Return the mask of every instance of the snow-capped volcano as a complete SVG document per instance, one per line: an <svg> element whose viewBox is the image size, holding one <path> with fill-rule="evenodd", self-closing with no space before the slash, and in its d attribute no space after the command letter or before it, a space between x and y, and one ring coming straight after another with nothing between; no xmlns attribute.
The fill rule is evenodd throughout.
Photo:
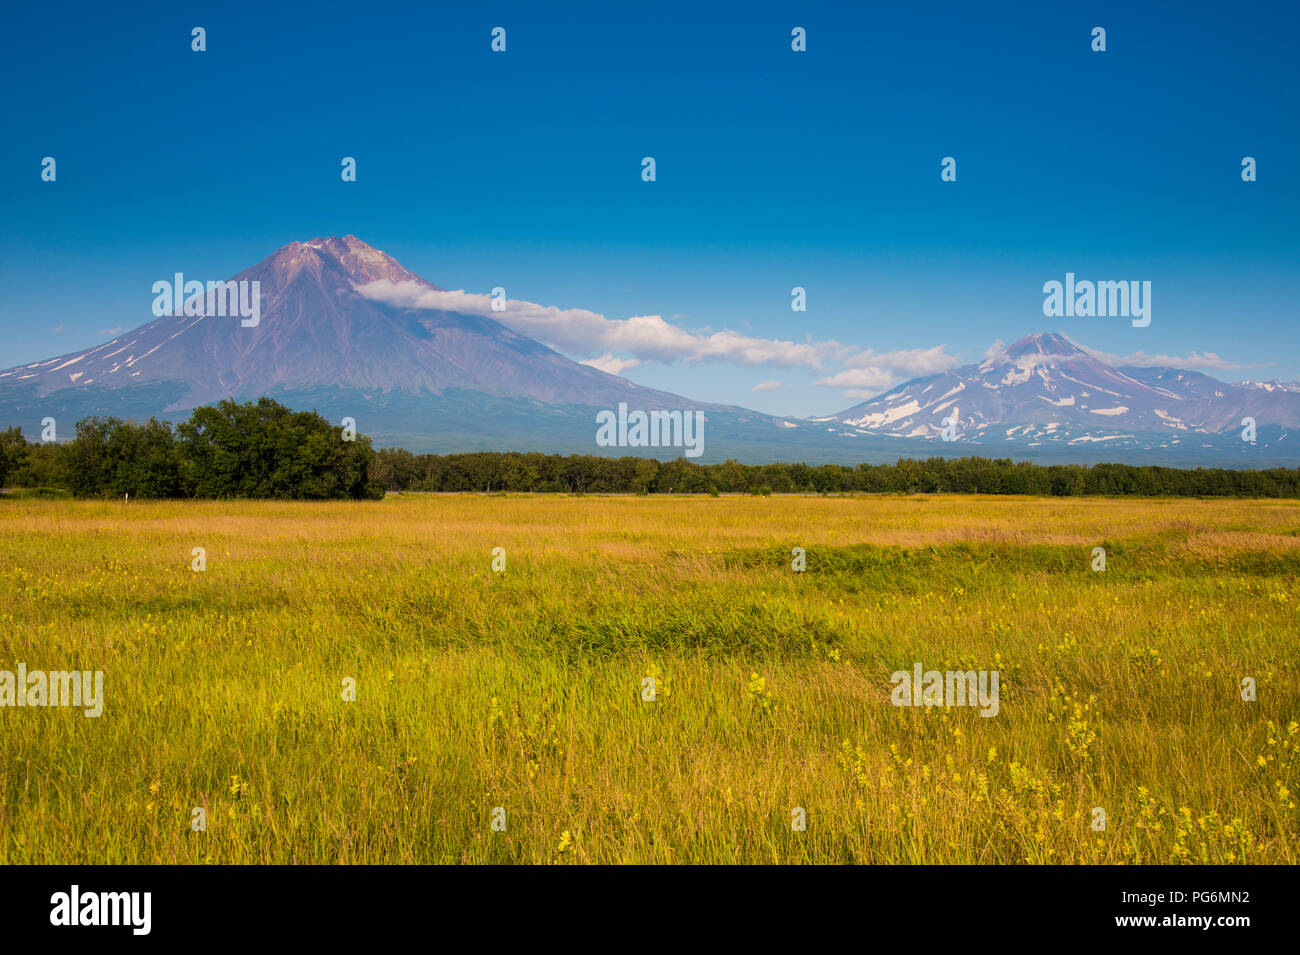
<svg viewBox="0 0 1300 955"><path fill-rule="evenodd" d="M1112 367L1059 333L1040 333L1027 336L981 362L909 382L827 418L865 433L912 438L941 438L947 425L949 436L968 441L1037 444L1044 442L1150 444L1196 435L1216 435L1240 428L1243 417L1255 417L1258 426L1300 427L1300 385L1230 385L1196 372L1169 368Z"/></svg>
<svg viewBox="0 0 1300 955"><path fill-rule="evenodd" d="M811 420L778 417L661 392L573 360L485 315L455 311L456 298L353 235L291 242L229 281L258 287L259 319L199 309L164 315L96 347L0 371L0 429L20 425L28 436L39 434L46 417L57 419L60 440L71 436L77 422L89 416L186 419L190 409L228 397L243 401L269 396L294 409L317 410L335 423L349 416L380 445L398 445L414 451L532 451L596 454L596 414L617 409L705 411L704 460L837 462L892 461L901 456L1025 453L1037 460L1074 461L1123 460L1250 466L1296 460L1286 430L1300 426L1300 385L1276 382L1230 385L1196 372L1165 368L1112 367L1060 334L1032 334L979 363L908 382L837 415ZM1258 443L1247 446L1235 434L1247 415L1257 420ZM396 288L435 293L394 298L373 293ZM939 442L945 421L955 415L954 443ZM141 283L141 309L149 308L148 283ZM667 447L650 453L672 458L680 452Z"/></svg>
<svg viewBox="0 0 1300 955"><path fill-rule="evenodd" d="M735 453L781 441L787 445L820 436L785 419L654 390L571 359L489 317L435 307L409 307L379 300L366 292L375 285L444 292L353 235L291 242L229 280L243 291L257 285L260 310L256 320L211 308L205 296L191 295L189 281L172 281L185 286L184 304L200 303L192 310L154 308L170 312L96 347L0 371L0 429L16 424L37 435L46 416L57 419L60 436L71 436L74 423L89 416L186 418L188 410L229 397L244 401L269 396L293 408L315 409L336 422L349 415L381 444L399 444L413 450L531 450L597 453L595 413L623 406L640 411L705 411L709 423L707 453ZM149 309L148 284L141 285L141 310ZM680 453L666 446L661 456Z"/></svg>
<svg viewBox="0 0 1300 955"><path fill-rule="evenodd" d="M94 348L0 372L0 387L20 386L40 397L66 392L110 390L156 384L168 393L160 412L183 410L224 398L254 399L263 395L329 387L367 392L421 394L463 388L490 395L603 404L620 401L682 401L571 360L489 318L443 311L401 309L369 299L358 290L380 280L443 291L353 235L291 242L232 280L259 284L261 307L257 327L244 327L239 319L216 315L163 316Z"/></svg>

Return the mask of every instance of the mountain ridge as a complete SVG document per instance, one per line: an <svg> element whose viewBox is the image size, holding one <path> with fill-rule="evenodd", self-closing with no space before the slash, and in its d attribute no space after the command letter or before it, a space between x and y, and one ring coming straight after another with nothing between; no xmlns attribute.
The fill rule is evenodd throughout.
<svg viewBox="0 0 1300 955"><path fill-rule="evenodd" d="M1050 440L1070 443L1115 442L1117 446L1162 445L1194 436L1221 436L1241 428L1243 418L1255 417L1257 424L1286 429L1300 427L1300 385L1292 389L1281 383L1265 388L1229 384L1198 372L1168 367L1111 366L1061 333L1032 333L979 362L912 380L818 421L836 422L875 436L942 439L946 426L950 435L967 442L1010 442L1031 447Z"/></svg>
<svg viewBox="0 0 1300 955"><path fill-rule="evenodd" d="M674 401L702 409L708 405L648 388L569 359L491 319L462 313L402 309L359 295L358 288L375 281L414 282L435 292L444 290L409 271L387 255L351 235L290 242L230 281L260 283L262 306L258 327L246 328L227 316L163 316L95 347L0 372L0 385L26 382L39 396L94 385L111 388L146 383L179 383L185 391L161 411L180 411L224 398L251 399L275 391L305 390L328 385L360 391L441 393L444 388L461 388L554 402Z"/></svg>
<svg viewBox="0 0 1300 955"><path fill-rule="evenodd" d="M295 408L314 408L336 422L349 416L380 445L399 444L416 451L513 450L676 457L677 447L600 449L595 445L595 413L627 403L631 408L706 412L706 461L719 460L879 463L904 456L991 454L1088 463L1120 450L1127 460L1260 466L1297 460L1300 441L1285 442L1290 430L1300 426L1300 385L1275 381L1228 384L1198 372L1159 367L1112 367L1062 334L1048 331L1027 336L974 364L908 381L834 415L807 419L775 416L655 390L573 360L485 315L395 304L362 291L377 282L445 291L352 234L290 242L231 279L260 286L260 319L253 328L226 314L165 315L99 345L0 372L0 427L17 424L36 434L46 415L72 422L91 415L178 420L194 407L227 398L249 401L266 395ZM1246 414L1259 419L1258 445L1244 446L1235 431ZM956 411L955 442L941 442L945 417Z"/></svg>

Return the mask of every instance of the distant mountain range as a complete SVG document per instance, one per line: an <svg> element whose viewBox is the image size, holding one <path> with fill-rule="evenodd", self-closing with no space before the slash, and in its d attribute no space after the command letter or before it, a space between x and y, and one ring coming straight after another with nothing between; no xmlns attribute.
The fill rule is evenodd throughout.
<svg viewBox="0 0 1300 955"><path fill-rule="evenodd" d="M837 414L817 419L783 418L653 390L573 360L484 316L387 304L358 290L378 281L432 291L443 291L353 235L289 243L233 280L260 283L261 317L254 328L229 315L162 316L97 347L0 372L0 428L19 424L30 438L39 434L41 418L54 416L65 439L76 421L89 415L183 419L193 407L230 397L245 401L267 395L295 408L315 409L336 423L349 416L381 446L394 445L417 451L521 450L566 453L679 456L681 448L597 447L595 413L612 409L704 411L706 423L703 461L882 462L905 456L1007 456L1044 462L1118 460L1136 463L1249 467L1300 464L1300 387L1283 382L1225 384L1200 373L1168 368L1112 368L1059 334L1032 334L981 363L913 380ZM1254 417L1258 436L1253 446L1240 440L1243 417ZM942 440L944 422L956 412L951 442Z"/></svg>
<svg viewBox="0 0 1300 955"><path fill-rule="evenodd" d="M862 435L941 439L946 422L955 444L1011 444L1024 448L1095 446L1128 451L1254 451L1264 447L1282 451L1288 434L1300 427L1300 384L1279 382L1227 384L1198 372L1164 367L1111 367L1060 334L1042 333L1026 337L981 362L932 376L912 380L839 413L819 420L857 429ZM1256 445L1242 449L1243 419L1256 421Z"/></svg>

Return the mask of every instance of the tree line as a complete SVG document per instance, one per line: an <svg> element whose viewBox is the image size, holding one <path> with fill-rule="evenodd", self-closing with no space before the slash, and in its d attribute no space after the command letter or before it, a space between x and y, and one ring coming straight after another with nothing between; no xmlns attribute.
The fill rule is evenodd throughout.
<svg viewBox="0 0 1300 955"><path fill-rule="evenodd" d="M152 419L142 425L114 418L90 417L77 423L73 441L29 444L18 427L0 433L0 486L60 490L79 497L201 498L378 499L386 490L372 481L369 471L375 455L369 438L361 435L345 441L344 431L316 413L293 411L268 398L239 405L229 400L195 409L189 419L177 425Z"/></svg>
<svg viewBox="0 0 1300 955"><path fill-rule="evenodd" d="M40 489L82 497L201 498L378 499L387 491L465 492L758 494L812 492L1031 494L1049 496L1114 495L1300 498L1300 469L1240 470L1217 468L1185 469L1117 464L1048 466L979 457L908 459L882 465L697 463L681 458L663 461L648 458L503 452L417 455L403 449L374 450L368 436L349 433L314 412L294 412L269 398L241 404L229 400L199 408L179 426L153 419L142 425L120 419L92 417L77 423L75 439L64 443L28 443L17 427L0 433L0 486Z"/></svg>
<svg viewBox="0 0 1300 955"><path fill-rule="evenodd" d="M1216 468L1185 469L1117 464L1049 466L980 457L901 459L894 464L818 465L777 463L751 466L730 460L720 464L700 464L681 458L665 461L634 457L567 456L520 453L413 454L403 449L378 450L372 470L374 480L389 490L605 493L841 493L850 492L1023 494L1051 496L1112 495L1171 496L1300 497L1300 469L1240 470Z"/></svg>

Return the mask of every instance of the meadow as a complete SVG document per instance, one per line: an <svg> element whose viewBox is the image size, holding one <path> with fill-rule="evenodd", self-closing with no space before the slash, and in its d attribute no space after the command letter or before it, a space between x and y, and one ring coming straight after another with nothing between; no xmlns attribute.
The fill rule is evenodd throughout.
<svg viewBox="0 0 1300 955"><path fill-rule="evenodd" d="M1297 863L1300 501L891 495L625 496L394 494L371 502L0 500L0 668L103 670L104 714L92 719L71 708L0 708L0 863ZM891 672L925 668L1000 671L1000 709L891 706ZM791 570L792 548L806 549L806 572ZM1093 547L1106 548L1106 571L1092 571ZM206 550L205 570L191 569L194 547ZM505 831L493 831L493 807L505 809ZM493 571L493 548L504 548L505 571ZM805 810L806 831L791 827L795 807ZM1256 699L1242 699L1244 677L1255 680ZM641 698L645 678L655 679L655 700Z"/></svg>

